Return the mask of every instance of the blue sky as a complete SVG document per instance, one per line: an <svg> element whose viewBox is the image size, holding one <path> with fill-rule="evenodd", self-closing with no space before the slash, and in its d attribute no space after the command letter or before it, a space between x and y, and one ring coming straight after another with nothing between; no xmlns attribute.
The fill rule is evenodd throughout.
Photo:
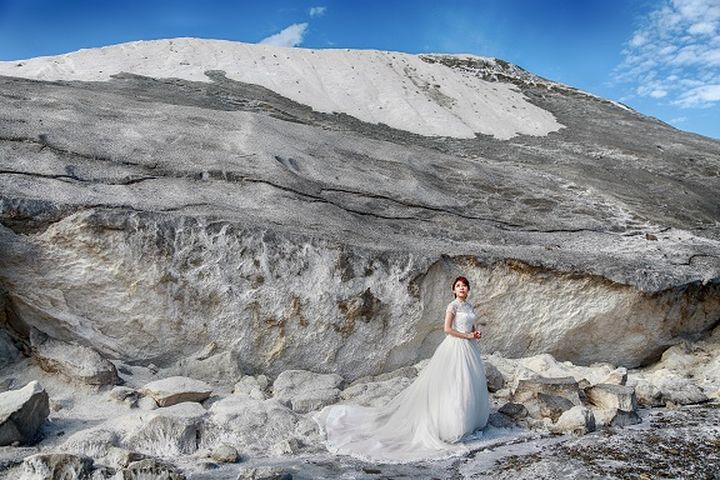
<svg viewBox="0 0 720 480"><path fill-rule="evenodd" d="M412 53L432 52L467 53L502 58L537 74L624 103L645 114L654 116L681 129L720 139L720 0L543 0L457 0L439 1L421 0L309 1L300 0L226 1L151 0L114 2L98 0L0 0L0 60L14 60L130 41L184 36L233 40L252 43L264 41L287 46L394 50Z"/></svg>

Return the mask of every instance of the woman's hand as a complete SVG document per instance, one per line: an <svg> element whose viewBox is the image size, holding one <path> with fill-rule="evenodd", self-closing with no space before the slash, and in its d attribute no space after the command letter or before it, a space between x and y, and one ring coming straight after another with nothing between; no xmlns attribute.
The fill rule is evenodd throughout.
<svg viewBox="0 0 720 480"><path fill-rule="evenodd" d="M471 332L472 337L471 335L470 339L480 339L482 335L480 331L475 330Z"/></svg>

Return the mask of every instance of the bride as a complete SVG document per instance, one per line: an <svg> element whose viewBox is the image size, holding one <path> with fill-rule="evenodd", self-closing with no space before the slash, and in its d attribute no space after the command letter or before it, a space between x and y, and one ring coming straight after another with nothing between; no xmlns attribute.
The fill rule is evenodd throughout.
<svg viewBox="0 0 720 480"><path fill-rule="evenodd" d="M326 446L333 453L350 455L370 461L405 462L434 459L463 454L469 450L458 440L487 424L489 413L488 394L485 373L478 342L481 334L475 327L476 316L472 305L467 302L470 282L462 276L455 279L452 288L455 298L446 308L444 330L447 335L438 347L429 362L410 385L383 407L366 407L355 405L330 405L316 413L314 418L327 435Z"/></svg>

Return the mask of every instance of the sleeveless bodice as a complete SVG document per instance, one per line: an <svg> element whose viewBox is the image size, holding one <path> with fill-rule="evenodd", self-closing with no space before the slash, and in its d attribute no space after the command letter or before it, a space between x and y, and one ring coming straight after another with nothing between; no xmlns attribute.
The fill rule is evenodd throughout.
<svg viewBox="0 0 720 480"><path fill-rule="evenodd" d="M454 328L461 332L471 332L476 319L476 315L473 306L467 302L456 299L447 307L455 312L454 323Z"/></svg>

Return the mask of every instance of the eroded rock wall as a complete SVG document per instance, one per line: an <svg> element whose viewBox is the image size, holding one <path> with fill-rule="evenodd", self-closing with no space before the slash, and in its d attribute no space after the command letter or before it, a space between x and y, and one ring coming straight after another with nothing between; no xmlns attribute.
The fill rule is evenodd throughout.
<svg viewBox="0 0 720 480"><path fill-rule="evenodd" d="M432 354L442 337L443 311L451 298L450 281L460 273L471 279L471 298L481 316L484 351L510 356L525 356L548 352L563 360L584 364L602 361L633 367L657 358L665 347L706 330L720 320L720 286L716 283L695 283L652 294L593 275L555 271L514 260L468 256L449 257L410 252L369 249L315 239L286 230L180 216L89 209L69 216L39 232L23 235L1 227L0 280L8 290L16 329L21 333L35 327L56 338L88 344L108 355L128 362L169 364L214 341L220 350L237 350L244 370L274 374L295 368L338 373L350 380L411 364Z"/></svg>

